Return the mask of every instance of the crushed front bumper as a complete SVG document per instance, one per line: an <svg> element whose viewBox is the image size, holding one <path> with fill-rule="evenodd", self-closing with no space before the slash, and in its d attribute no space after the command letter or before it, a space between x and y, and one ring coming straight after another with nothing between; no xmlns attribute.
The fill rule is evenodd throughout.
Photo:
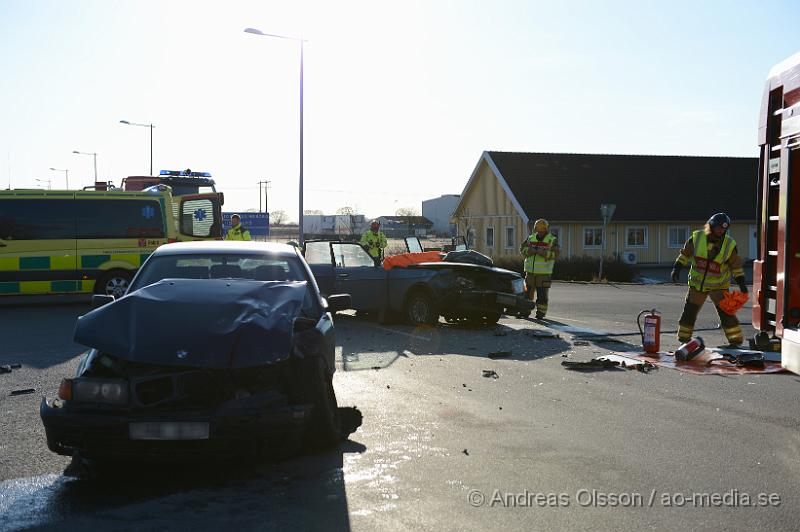
<svg viewBox="0 0 800 532"><path fill-rule="evenodd" d="M490 290L475 289L461 290L459 295L446 304L453 305L451 308L457 308L461 310L469 310L482 311L491 310L502 313L513 314L524 312L528 312L535 308L535 304L523 294L518 295Z"/></svg>
<svg viewBox="0 0 800 532"><path fill-rule="evenodd" d="M192 409L170 410L163 408L140 411L124 411L95 408L91 405L61 404L43 397L40 407L40 415L44 425L49 449L56 453L69 456L79 453L84 458L115 460L133 459L160 460L188 459L211 455L221 458L235 458L241 455L283 453L292 447L300 445L312 407L308 405L292 406L283 401L250 401L232 400L211 409ZM208 423L208 437L201 439L132 439L131 423L181 424L185 422Z"/></svg>

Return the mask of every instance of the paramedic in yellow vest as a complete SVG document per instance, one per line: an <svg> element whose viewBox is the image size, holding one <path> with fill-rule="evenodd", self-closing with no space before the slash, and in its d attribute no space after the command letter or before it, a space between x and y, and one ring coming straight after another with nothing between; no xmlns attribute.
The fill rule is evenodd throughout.
<svg viewBox="0 0 800 532"><path fill-rule="evenodd" d="M522 244L520 250L524 258L525 277L528 290L528 297L536 302L536 319L543 319L547 312L550 288L555 260L558 256L559 250L557 240L549 231L549 223L543 219L539 219L534 222L534 231Z"/></svg>
<svg viewBox="0 0 800 532"><path fill-rule="evenodd" d="M738 256L736 241L726 233L732 221L726 213L716 213L709 219L703 230L694 231L681 250L671 273L672 282L678 282L681 269L690 263L688 282L689 286L682 315L679 321L678 340L683 343L691 339L698 314L707 297L710 297L716 309L723 329L730 346L739 346L743 341L743 333L737 318L723 311L719 306L730 285L731 275L743 293L749 293L742 265L742 259Z"/></svg>
<svg viewBox="0 0 800 532"><path fill-rule="evenodd" d="M384 250L387 246L388 242L386 237L380 230L380 223L376 220L372 220L368 231L364 233L360 241L361 245L367 248L369 254L374 258L378 258L382 259L384 256Z"/></svg>
<svg viewBox="0 0 800 532"><path fill-rule="evenodd" d="M228 231L226 236L226 240L251 241L251 236L249 231L241 225L240 215L234 213L231 217L231 227Z"/></svg>

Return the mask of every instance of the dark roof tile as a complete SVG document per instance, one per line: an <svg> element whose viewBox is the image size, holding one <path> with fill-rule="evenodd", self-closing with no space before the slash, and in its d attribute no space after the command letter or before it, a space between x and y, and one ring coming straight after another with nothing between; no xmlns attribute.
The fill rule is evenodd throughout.
<svg viewBox="0 0 800 532"><path fill-rule="evenodd" d="M535 153L487 152L530 219L542 218L566 221L600 221L600 203L616 203L613 221L680 221L705 220L715 212L726 212L736 221L753 221L756 216L756 192L758 158L678 156Z"/></svg>

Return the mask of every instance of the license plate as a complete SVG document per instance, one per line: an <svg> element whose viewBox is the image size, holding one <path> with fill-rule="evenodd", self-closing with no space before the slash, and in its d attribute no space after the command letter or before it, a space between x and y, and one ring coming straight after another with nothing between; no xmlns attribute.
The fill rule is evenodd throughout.
<svg viewBox="0 0 800 532"><path fill-rule="evenodd" d="M129 424L129 436L131 440L204 440L209 439L209 422L133 422Z"/></svg>
<svg viewBox="0 0 800 532"><path fill-rule="evenodd" d="M524 280L522 279L516 279L511 282L513 283L512 284L513 290L515 294L520 294L524 292Z"/></svg>
<svg viewBox="0 0 800 532"><path fill-rule="evenodd" d="M497 294L497 303L507 305L512 305L516 304L516 299L514 296L506 294Z"/></svg>

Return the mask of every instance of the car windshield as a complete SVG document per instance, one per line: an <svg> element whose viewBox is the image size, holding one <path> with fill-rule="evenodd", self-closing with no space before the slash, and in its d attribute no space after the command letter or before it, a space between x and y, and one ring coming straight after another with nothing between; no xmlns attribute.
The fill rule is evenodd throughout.
<svg viewBox="0 0 800 532"><path fill-rule="evenodd" d="M304 269L297 258L264 254L183 254L181 255L167 255L154 257L145 264L136 277L129 291L133 291L166 278L199 279L220 279L224 278L247 279L262 281L307 281Z"/></svg>

